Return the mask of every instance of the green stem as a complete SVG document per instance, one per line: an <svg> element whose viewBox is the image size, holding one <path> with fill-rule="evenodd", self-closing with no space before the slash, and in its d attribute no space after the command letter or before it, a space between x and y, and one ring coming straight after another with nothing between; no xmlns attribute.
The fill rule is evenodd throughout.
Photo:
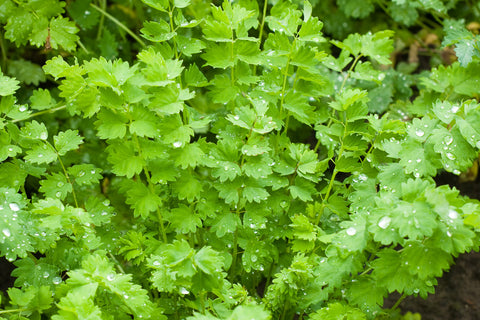
<svg viewBox="0 0 480 320"><path fill-rule="evenodd" d="M44 142L57 154L57 158L65 176L68 183L71 185L72 189L72 194L74 201L75 207L78 208L79 208L75 191L74 187L69 175L63 162L60 155L54 146L52 145L47 141Z"/></svg>
<svg viewBox="0 0 480 320"><path fill-rule="evenodd" d="M105 15L101 15L97 32L96 40L99 41L102 37L102 35L104 24ZM100 2L101 8L102 10L106 11L106 0L101 0L101 4Z"/></svg>
<svg viewBox="0 0 480 320"><path fill-rule="evenodd" d="M86 54L89 54L89 52L82 42L79 40L77 40L77 44L83 49Z"/></svg>
<svg viewBox="0 0 480 320"><path fill-rule="evenodd" d="M355 59L351 66L347 72L347 74L344 79L343 81L340 89L339 92L342 92L346 83L346 82L349 78L351 73L355 67L359 60L362 56L362 54L359 54Z"/></svg>
<svg viewBox="0 0 480 320"><path fill-rule="evenodd" d="M168 241L164 225L164 221L159 207L157 205L156 211L159 222L159 229L162 239L166 244ZM151 180L151 177L147 167L145 166L144 165L143 169L145 176L147 180L148 188L149 188L151 193L155 194L154 186ZM137 148L138 153L141 158L143 158L141 147L138 138L136 134L133 134L133 138ZM131 119L130 122L131 124Z"/></svg>
<svg viewBox="0 0 480 320"><path fill-rule="evenodd" d="M120 263L110 251L108 254L110 258L114 261L117 268L122 274L125 274L125 272L123 268Z"/></svg>
<svg viewBox="0 0 480 320"><path fill-rule="evenodd" d="M405 293L396 301L397 302L393 305L395 306L392 306L391 310L393 310L397 309L399 305L407 296Z"/></svg>
<svg viewBox="0 0 480 320"><path fill-rule="evenodd" d="M169 16L171 32L175 32L175 29L173 23L173 14L174 6L173 8L169 8ZM178 61L179 58L177 46L176 37L173 37L173 41L175 57Z"/></svg>
<svg viewBox="0 0 480 320"><path fill-rule="evenodd" d="M7 60L7 56L5 46L3 34L0 30L0 48L2 57L1 68L0 68L5 74L6 70Z"/></svg>
<svg viewBox="0 0 480 320"><path fill-rule="evenodd" d="M238 228L236 228L234 234L233 244L232 253L232 263L230 269L230 276L232 283L235 275L238 252ZM236 213L238 217L239 215L239 211L237 208Z"/></svg>
<svg viewBox="0 0 480 320"><path fill-rule="evenodd" d="M55 108L41 111L31 114L28 118L11 120L12 123L15 123L36 117L40 115L51 113L53 113L55 112L66 108L66 105L65 105Z"/></svg>
<svg viewBox="0 0 480 320"><path fill-rule="evenodd" d="M268 1L269 0L264 0L264 3L262 17L259 30L258 47L259 50L261 47L264 29L264 27L266 16ZM253 71L253 75L255 76L257 72L257 65L254 65Z"/></svg>
<svg viewBox="0 0 480 320"><path fill-rule="evenodd" d="M143 47L146 47L146 45L138 36L122 23L114 17L101 8L92 3L89 5L101 13L108 18L118 26L126 32L134 39Z"/></svg>
<svg viewBox="0 0 480 320"><path fill-rule="evenodd" d="M19 308L17 309L1 310L0 309L0 314L10 313L14 313L16 312L20 313L29 310L24 308Z"/></svg>

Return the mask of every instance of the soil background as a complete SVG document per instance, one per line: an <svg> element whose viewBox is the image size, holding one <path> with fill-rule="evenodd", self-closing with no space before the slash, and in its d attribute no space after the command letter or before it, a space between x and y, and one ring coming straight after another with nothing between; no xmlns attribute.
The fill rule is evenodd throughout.
<svg viewBox="0 0 480 320"><path fill-rule="evenodd" d="M448 272L445 272L442 278L438 279L438 284L435 289L435 294L429 296L425 300L419 297L407 297L399 306L403 314L409 311L413 313L419 313L422 320L480 320L480 253L476 252L472 252L467 254L461 255L456 259L455 263ZM448 184L460 190L461 194L480 200L480 177L476 177L476 181L466 182L459 182L459 178L452 174L445 173L438 176L436 179L438 185ZM399 296L392 295L389 299L387 303L393 304Z"/></svg>

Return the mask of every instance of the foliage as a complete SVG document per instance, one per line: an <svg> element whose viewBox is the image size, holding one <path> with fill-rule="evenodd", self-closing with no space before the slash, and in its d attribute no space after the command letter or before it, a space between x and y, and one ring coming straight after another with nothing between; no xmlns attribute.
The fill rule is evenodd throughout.
<svg viewBox="0 0 480 320"><path fill-rule="evenodd" d="M181 0L104 1L6 0L0 3L2 66L0 77L0 255L14 264L15 283L2 299L1 319L161 319L398 319L397 303L392 309L384 309L384 300L391 292L426 297L459 254L479 249L480 202L461 195L455 188L436 184L434 178L443 171L457 175L470 169L480 150L480 105L477 100L480 64L476 33L462 22L471 15L455 8L462 1L266 1L262 4L252 0L216 2ZM419 64L401 62L402 38L414 35L406 28L415 24L424 28L430 14L435 20L431 32L444 33L442 46L454 46L458 62L443 64L431 57L433 68L416 73ZM396 23L392 31L365 19L379 13ZM356 33L348 29L352 21L358 21L366 32Z"/></svg>

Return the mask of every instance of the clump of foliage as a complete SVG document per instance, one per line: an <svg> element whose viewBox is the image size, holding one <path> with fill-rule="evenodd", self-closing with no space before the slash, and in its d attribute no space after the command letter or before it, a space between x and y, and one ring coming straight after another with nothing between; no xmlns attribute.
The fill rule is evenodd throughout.
<svg viewBox="0 0 480 320"><path fill-rule="evenodd" d="M88 1L5 0L0 5L2 72L0 76L0 255L14 264L15 283L2 298L1 319L204 319L398 319L397 306L406 295L428 296L459 254L479 249L480 203L447 186L437 186L433 178L443 170L457 175L469 169L480 150L480 105L477 100L480 69L477 35L463 26L473 12L455 12L456 1L380 1L328 1L318 2L240 0L220 3L196 0ZM420 65L390 62L406 48L395 34L412 36L409 26L420 26L443 37L443 46L454 45L458 62L444 65L437 63L421 72L414 72ZM391 19L394 31L361 19L378 14ZM384 299L395 291L403 296L392 309L384 309ZM357 21L367 32L355 33L348 30ZM345 20L330 22L336 14ZM439 57L440 43L432 56Z"/></svg>

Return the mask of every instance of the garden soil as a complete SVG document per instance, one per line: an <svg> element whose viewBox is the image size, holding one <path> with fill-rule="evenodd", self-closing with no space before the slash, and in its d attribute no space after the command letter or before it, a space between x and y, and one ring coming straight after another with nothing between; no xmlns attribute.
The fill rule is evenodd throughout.
<svg viewBox="0 0 480 320"><path fill-rule="evenodd" d="M480 320L480 253L474 252L468 254L460 255L450 269L442 278L438 280L438 284L435 289L435 294L429 296L425 300L419 297L408 297L399 305L403 313L409 312L421 314L421 320ZM480 200L480 177L477 177L476 181L460 183L457 176L449 174L442 174L437 179L437 185L448 184L460 190L461 194ZM390 304L395 297L390 297L389 302Z"/></svg>

